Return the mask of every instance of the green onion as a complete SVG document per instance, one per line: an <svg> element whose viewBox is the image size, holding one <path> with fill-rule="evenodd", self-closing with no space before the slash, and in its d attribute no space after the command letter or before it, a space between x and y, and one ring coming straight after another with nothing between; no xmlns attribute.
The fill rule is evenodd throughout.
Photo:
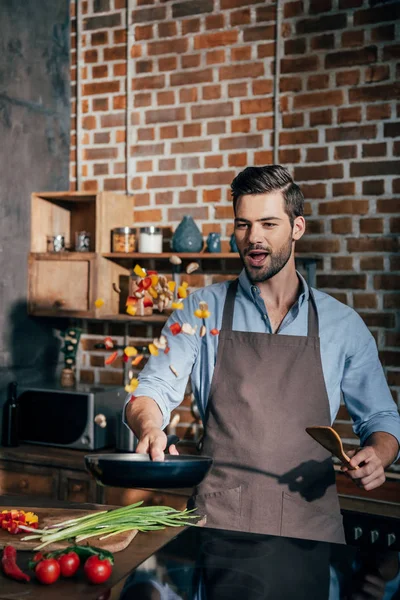
<svg viewBox="0 0 400 600"><path fill-rule="evenodd" d="M108 511L104 511L59 523L45 529L37 531L36 535L30 535L21 539L25 541L35 539L41 542L35 549L37 551L52 543L57 543L64 540L73 540L77 543L88 538L101 536L100 539L105 539L121 533L134 530L143 531L149 531L163 529L167 527L179 527L195 524L189 520L198 517L192 514L192 510L179 511L168 506L142 506L143 502L139 502L128 506Z"/></svg>

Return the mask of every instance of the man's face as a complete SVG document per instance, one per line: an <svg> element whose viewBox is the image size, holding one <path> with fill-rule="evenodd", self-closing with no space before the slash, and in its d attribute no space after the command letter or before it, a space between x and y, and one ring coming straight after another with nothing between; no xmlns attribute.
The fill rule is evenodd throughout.
<svg viewBox="0 0 400 600"><path fill-rule="evenodd" d="M238 249L246 271L250 281L254 283L266 281L278 273L287 263L292 253L294 245L293 230L289 218L284 209L284 201L281 191L263 194L245 195L239 198L236 205L235 228L235 236Z"/></svg>

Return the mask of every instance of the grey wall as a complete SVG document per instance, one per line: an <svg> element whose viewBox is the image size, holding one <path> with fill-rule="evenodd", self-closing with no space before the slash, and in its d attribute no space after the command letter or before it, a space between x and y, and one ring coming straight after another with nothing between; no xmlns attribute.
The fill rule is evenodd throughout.
<svg viewBox="0 0 400 600"><path fill-rule="evenodd" d="M14 377L19 383L31 383L51 374L58 359L58 342L53 333L51 322L29 318L26 311L27 285L27 260L30 243L30 195L32 191L50 190L67 190L69 186L69 140L70 118L69 73L69 0L0 0L0 409L4 400L4 389Z"/></svg>

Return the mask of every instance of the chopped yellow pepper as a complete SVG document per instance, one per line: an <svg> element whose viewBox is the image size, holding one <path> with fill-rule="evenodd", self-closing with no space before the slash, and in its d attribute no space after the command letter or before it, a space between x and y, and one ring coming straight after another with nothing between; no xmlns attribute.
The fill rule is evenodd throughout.
<svg viewBox="0 0 400 600"><path fill-rule="evenodd" d="M187 291L185 287L181 286L178 289L178 297L181 298L186 298L187 296Z"/></svg>
<svg viewBox="0 0 400 600"><path fill-rule="evenodd" d="M175 310L182 310L184 308L184 304L181 302L175 302L170 306Z"/></svg>
<svg viewBox="0 0 400 600"><path fill-rule="evenodd" d="M137 264L133 270L133 271L138 277L145 278L147 275L146 271L141 267Z"/></svg>
<svg viewBox="0 0 400 600"><path fill-rule="evenodd" d="M137 378L133 378L132 380L131 378L130 384L125 386L125 391L128 393L132 393L135 391L139 384L139 380Z"/></svg>
<svg viewBox="0 0 400 600"><path fill-rule="evenodd" d="M135 316L137 311L137 308L131 305L128 305L126 308L126 313L127 313L132 316Z"/></svg>
<svg viewBox="0 0 400 600"><path fill-rule="evenodd" d="M125 355L129 357L135 356L138 354L138 350L135 347L131 346L127 346L124 350Z"/></svg>
<svg viewBox="0 0 400 600"><path fill-rule="evenodd" d="M152 343L151 342L148 346L149 351L151 355L156 356L159 354L158 348Z"/></svg>
<svg viewBox="0 0 400 600"><path fill-rule="evenodd" d="M181 287L185 288L184 289L188 288L189 284L185 281L183 281L181 285Z"/></svg>
<svg viewBox="0 0 400 600"><path fill-rule="evenodd" d="M158 295L157 291L152 287L149 287L147 291L148 291L151 296L155 299L157 299Z"/></svg>
<svg viewBox="0 0 400 600"><path fill-rule="evenodd" d="M204 319L210 317L211 313L210 311L206 310L197 309L194 311L194 315L199 318Z"/></svg>
<svg viewBox="0 0 400 600"><path fill-rule="evenodd" d="M158 275L151 275L152 286L155 288L158 283L159 279Z"/></svg>
<svg viewBox="0 0 400 600"><path fill-rule="evenodd" d="M96 308L101 308L105 303L103 299L99 298L97 299L96 299L94 303Z"/></svg>
<svg viewBox="0 0 400 600"><path fill-rule="evenodd" d="M176 282L174 281L169 281L167 285L168 285L169 290L172 292L174 292L176 286Z"/></svg>

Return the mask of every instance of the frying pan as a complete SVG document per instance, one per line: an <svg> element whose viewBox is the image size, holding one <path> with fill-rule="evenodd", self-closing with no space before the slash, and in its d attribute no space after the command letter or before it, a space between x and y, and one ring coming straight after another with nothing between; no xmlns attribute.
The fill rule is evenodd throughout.
<svg viewBox="0 0 400 600"><path fill-rule="evenodd" d="M199 484L207 474L213 464L213 459L209 457L188 455L165 455L164 461L153 461L148 454L126 453L111 453L109 454L91 454L85 456L85 464L87 469L100 485L127 488L190 488ZM167 447L179 440L176 436L168 436Z"/></svg>

